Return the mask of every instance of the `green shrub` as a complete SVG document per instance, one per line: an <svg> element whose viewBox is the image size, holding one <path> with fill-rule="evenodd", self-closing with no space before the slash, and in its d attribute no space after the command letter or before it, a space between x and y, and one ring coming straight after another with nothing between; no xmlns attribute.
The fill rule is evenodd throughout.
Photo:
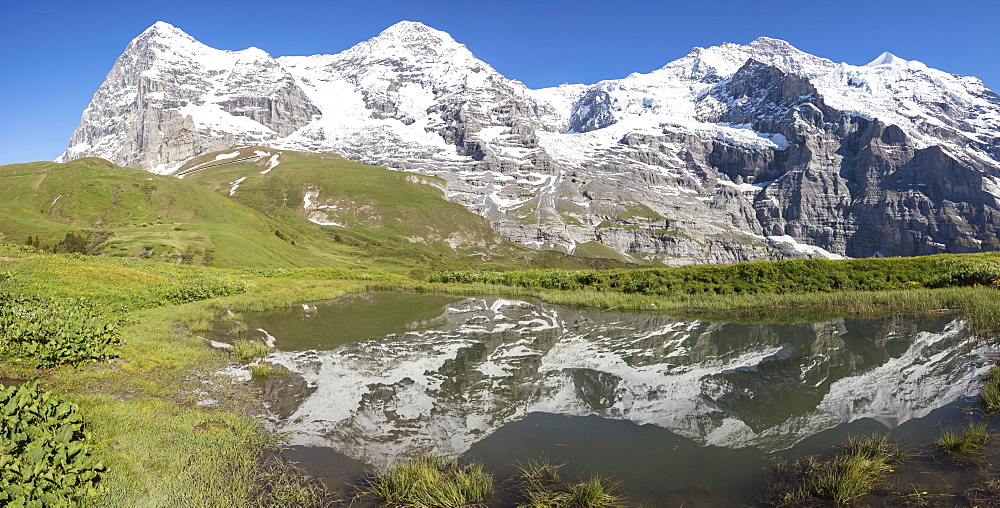
<svg viewBox="0 0 1000 508"><path fill-rule="evenodd" d="M168 303L179 304L203 300L218 297L244 293L247 289L246 285L242 282L234 280L220 280L196 279L181 282L170 286L163 290L162 296Z"/></svg>
<svg viewBox="0 0 1000 508"><path fill-rule="evenodd" d="M96 306L85 300L72 298L33 299L7 296L0 304L0 359L15 359L32 363L38 368L46 368L58 365L74 365L84 361L101 359L113 356L112 348L122 341L117 325L118 319L106 316Z"/></svg>
<svg viewBox="0 0 1000 508"><path fill-rule="evenodd" d="M995 281L1000 280L1000 263L988 260L947 259L939 263L939 271L944 272L927 284L932 287L971 286L975 285L990 286Z"/></svg>
<svg viewBox="0 0 1000 508"><path fill-rule="evenodd" d="M433 283L486 284L556 290L574 290L585 289L656 295L691 294L776 294L843 291L875 291L926 286L938 287L980 284L987 285L1000 278L1000 264L990 259L927 256L916 258L855 259L847 260L803 259L745 262L726 265L690 265L671 268L594 270L530 270L501 272L479 271L442 271L431 274L426 280Z"/></svg>
<svg viewBox="0 0 1000 508"><path fill-rule="evenodd" d="M37 379L20 386L10 386L0 390L0 416L3 420L0 433L0 506L73 506L86 497L101 494L99 483L104 466L90 454L90 446L86 443L88 436L76 405L61 400L50 392L39 389Z"/></svg>

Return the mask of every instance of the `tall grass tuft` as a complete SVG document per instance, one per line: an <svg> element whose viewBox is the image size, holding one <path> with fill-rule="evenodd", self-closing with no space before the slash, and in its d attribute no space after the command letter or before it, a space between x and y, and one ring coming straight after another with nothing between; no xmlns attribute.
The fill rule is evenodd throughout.
<svg viewBox="0 0 1000 508"><path fill-rule="evenodd" d="M458 507L482 502L493 493L493 485L492 476L484 472L481 465L475 463L460 468L456 460L436 455L426 455L417 459L397 464L384 471L374 471L369 481L369 492L388 505L397 506Z"/></svg>
<svg viewBox="0 0 1000 508"><path fill-rule="evenodd" d="M235 335L239 335L245 333L250 329L247 323L243 321L235 321L231 327L230 332Z"/></svg>
<svg viewBox="0 0 1000 508"><path fill-rule="evenodd" d="M560 481L559 471L566 464L552 462L548 457L544 456L538 459L530 459L526 465L518 463L516 466L520 474L519 476L522 480L531 485L539 484L543 485L558 482Z"/></svg>
<svg viewBox="0 0 1000 508"><path fill-rule="evenodd" d="M874 435L858 439L852 438L842 446L842 451L830 460L822 461L812 457L800 458L791 462L779 463L774 469L778 481L771 488L771 502L780 505L802 504L820 500L830 500L839 505L852 503L884 483L891 464L899 460L899 454L885 436Z"/></svg>
<svg viewBox="0 0 1000 508"><path fill-rule="evenodd" d="M595 475L588 480L577 483L567 483L560 476L559 471L566 464L551 462L546 456L536 460L530 460L527 465L518 465L519 479L522 483L522 493L525 499L522 508L559 508L563 507L606 508L625 506L625 499L616 492L620 483L611 479Z"/></svg>
<svg viewBox="0 0 1000 508"><path fill-rule="evenodd" d="M263 358L269 354L270 350L269 346L261 342L251 341L239 341L233 344L233 353L236 358L243 363L247 363L256 359Z"/></svg>
<svg viewBox="0 0 1000 508"><path fill-rule="evenodd" d="M990 414L1000 412L1000 366L994 366L991 370L984 385L981 390L981 398L983 407L986 412Z"/></svg>
<svg viewBox="0 0 1000 508"><path fill-rule="evenodd" d="M990 434L986 431L987 423L970 423L967 429L963 432L957 431L949 427L943 428L937 442L937 446L943 451L950 454L965 454L975 452L978 447L986 442L990 439Z"/></svg>
<svg viewBox="0 0 1000 508"><path fill-rule="evenodd" d="M568 506L578 506L592 508L606 508L622 506L622 499L614 492L620 485L616 481L598 476L595 476L584 482L569 487L569 501Z"/></svg>
<svg viewBox="0 0 1000 508"><path fill-rule="evenodd" d="M251 374L251 379L258 380L265 380L269 378L287 375L291 372L282 365L263 362L249 365L249 370Z"/></svg>

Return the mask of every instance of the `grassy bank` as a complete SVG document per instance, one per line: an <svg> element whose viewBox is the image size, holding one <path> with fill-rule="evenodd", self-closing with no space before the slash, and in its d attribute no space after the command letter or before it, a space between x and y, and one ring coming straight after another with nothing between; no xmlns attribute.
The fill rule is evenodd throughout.
<svg viewBox="0 0 1000 508"><path fill-rule="evenodd" d="M702 295L781 294L895 290L916 287L939 287L989 285L1000 279L1000 253L982 253L963 255L942 255L907 258L876 258L841 260L801 259L778 261L756 261L722 265L691 265L672 268L647 269L575 270L519 270L503 272L471 271L442 271L431 274L426 280L433 283L488 284L550 290L587 290L652 295Z"/></svg>
<svg viewBox="0 0 1000 508"><path fill-rule="evenodd" d="M39 363L12 346L18 339L30 344L40 334L7 336L0 352L0 367L4 376L24 379L39 375L42 386L79 407L95 457L105 466L100 493L91 504L111 506L297 506L305 499L320 500L325 494L311 481L279 463L260 460L276 443L253 417L260 408L253 386L213 373L235 362L230 353L209 347L200 335L224 309L247 311L286 306L299 301L332 298L399 279L387 273L313 269L301 270L224 270L139 260L39 253L28 249L7 247L0 255L0 294L21 296L29 309L33 301L42 307L52 302L86 302L98 309L101 317L114 325L117 341L105 355L65 365L39 367Z"/></svg>
<svg viewBox="0 0 1000 508"><path fill-rule="evenodd" d="M562 291L484 284L452 284L412 283L405 286L416 290L473 295L497 295L522 298L536 298L555 304L617 310L652 311L661 312L680 318L751 323L773 323L822 321L838 317L868 318L904 314L922 314L942 312L954 312L970 320L979 333L988 334L1000 330L1000 306L997 289L989 287L964 287L933 289L904 289L892 291L870 291L819 293L717 295L650 295L582 290Z"/></svg>
<svg viewBox="0 0 1000 508"><path fill-rule="evenodd" d="M994 333L1000 329L1000 305L997 301L997 291L1000 287L1000 257L994 253L980 254L834 261L813 259L777 261L759 261L720 266L702 265L663 269L561 270L436 272L427 278L425 283L413 285L414 289L462 294L489 294L538 298L551 303L609 309L659 311L683 318L749 322L819 321L836 317L868 317L950 311L968 318L981 333Z"/></svg>
<svg viewBox="0 0 1000 508"><path fill-rule="evenodd" d="M38 330L44 332L80 309L94 325L82 344L46 342L48 335L30 330L8 336L0 351L0 368L5 376L17 378L40 376L44 387L77 404L89 431L93 452L106 468L98 504L117 506L169 505L198 506L296 505L305 502L301 495L318 502L325 495L304 477L260 458L274 443L253 417L259 402L252 386L215 373L238 360L229 352L213 349L201 336L223 312L251 312L376 289L403 289L540 298L553 303L612 309L653 310L689 318L765 322L779 322L948 311L967 316L983 333L1000 331L994 255L943 256L914 260L867 260L863 263L801 261L653 270L478 272L442 272L423 282L409 280L392 270L329 268L215 268L132 259L45 253L25 247L0 246L0 292L7 308L19 314L49 307L65 309L49 315ZM32 348L84 348L88 353L65 360L42 362ZM853 280L852 285L816 286L819 280ZM568 485L557 495L570 496ZM9 305L15 296L20 308Z"/></svg>

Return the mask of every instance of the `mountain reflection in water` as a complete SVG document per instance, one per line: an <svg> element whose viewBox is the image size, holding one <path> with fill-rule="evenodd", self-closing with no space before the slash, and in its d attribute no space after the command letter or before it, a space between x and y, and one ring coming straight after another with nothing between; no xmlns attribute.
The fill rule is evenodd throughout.
<svg viewBox="0 0 1000 508"><path fill-rule="evenodd" d="M458 456L508 423L524 419L530 413L599 417L657 426L704 445L772 451L787 448L812 435L846 422L870 417L891 428L975 392L978 380L989 368L987 352L995 349L996 339L975 337L963 321L944 316L924 318L900 317L867 320L837 319L820 323L763 325L684 321L661 315L600 311L488 298L470 298L445 304L441 314L426 321L436 326L340 345L328 350L281 351L283 342L301 340L273 331L264 312L251 324L275 335L278 351L267 359L301 374L311 391L281 424L292 444L330 447L375 466L430 451ZM322 329L302 333L323 334Z"/></svg>

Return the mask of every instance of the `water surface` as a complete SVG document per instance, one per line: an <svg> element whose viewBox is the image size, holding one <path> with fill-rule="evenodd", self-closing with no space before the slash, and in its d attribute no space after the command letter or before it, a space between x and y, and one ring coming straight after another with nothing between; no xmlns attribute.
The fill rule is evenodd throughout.
<svg viewBox="0 0 1000 508"><path fill-rule="evenodd" d="M750 502L762 493L766 465L775 456L817 452L851 434L881 430L927 440L938 424L962 418L963 399L974 394L997 341L974 336L964 322L948 316L863 320L837 319L819 323L756 325L681 320L657 314L600 311L494 298L457 298L388 292L248 316L250 329L261 329L274 338L278 350L267 359L300 374L295 402L282 410L281 430L289 430L292 444L333 451L375 467L430 451L480 460L500 475L513 473L515 463L544 455L569 462L564 470L572 475L613 471L633 498L652 504L686 502L688 506Z"/></svg>

